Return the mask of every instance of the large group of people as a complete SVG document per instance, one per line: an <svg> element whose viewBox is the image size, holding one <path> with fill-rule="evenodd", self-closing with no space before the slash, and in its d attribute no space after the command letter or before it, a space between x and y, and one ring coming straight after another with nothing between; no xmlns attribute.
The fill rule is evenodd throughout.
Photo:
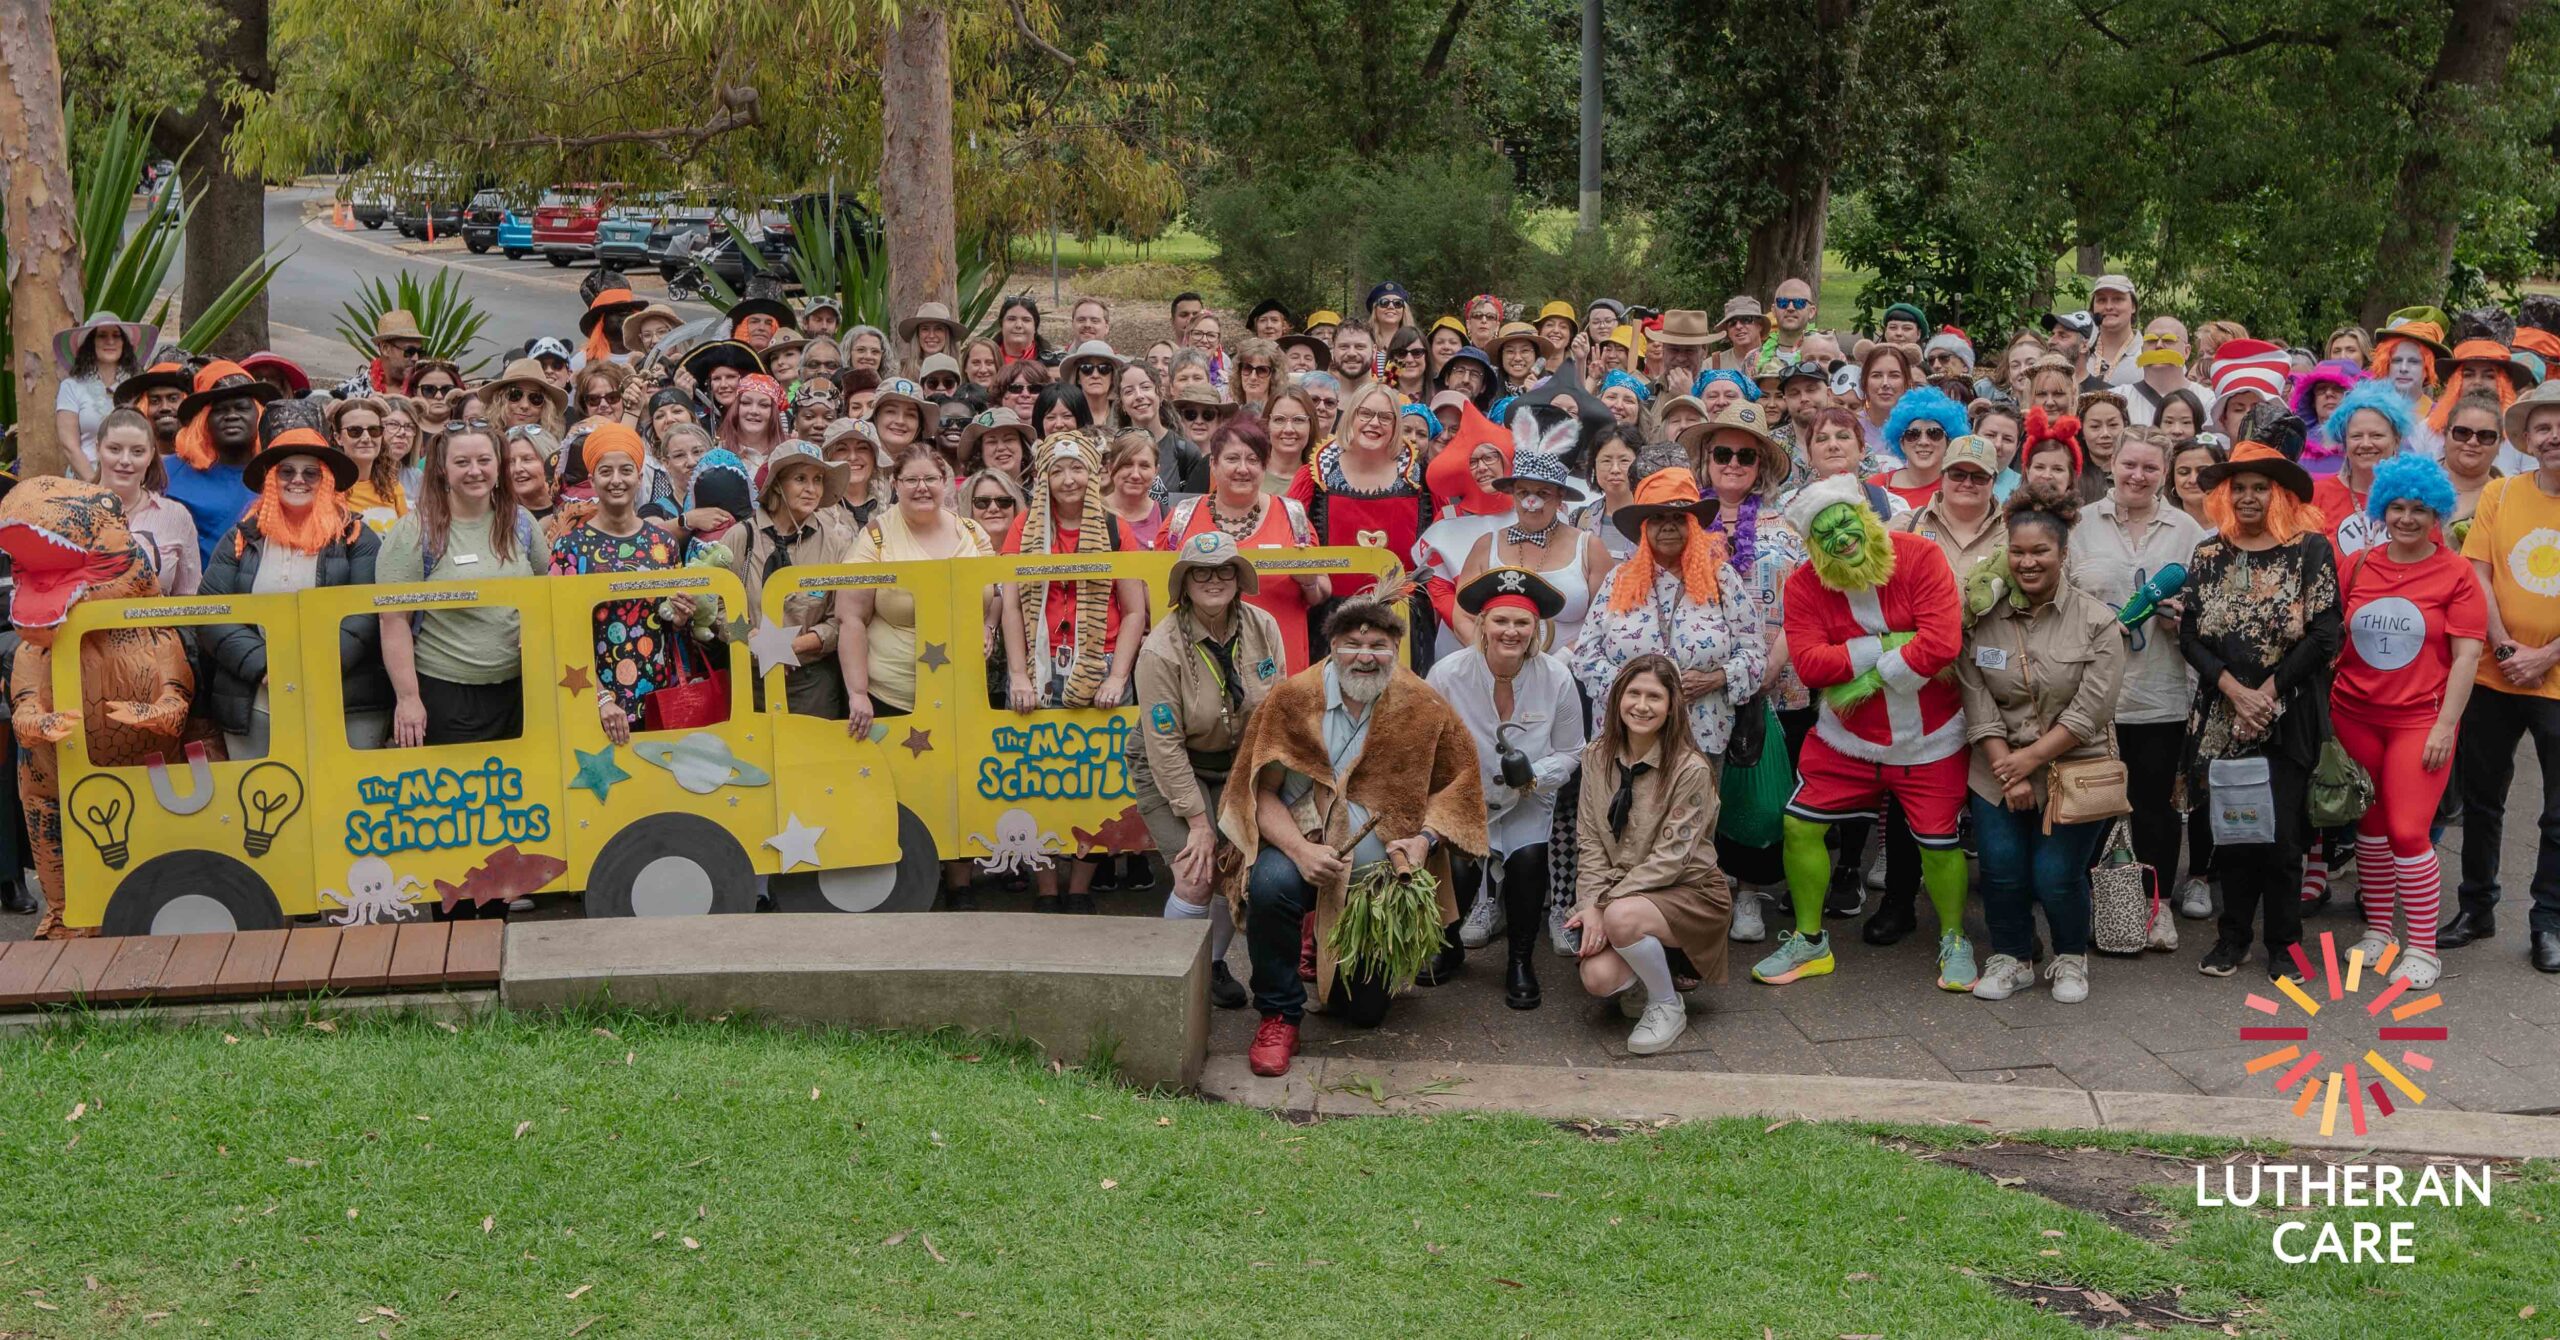
<svg viewBox="0 0 2560 1340"><path fill-rule="evenodd" d="M2018 331L1965 332L1896 302L1867 334L1826 327L1805 279L1708 310L1477 296L1431 321L1390 281L1352 315L1260 302L1233 322L1183 293L1167 339L1124 353L1104 301L1077 302L1058 341L1029 297L1006 298L983 334L934 303L893 323L845 325L838 304L749 296L710 334L677 344L678 313L601 282L569 340L538 338L476 385L393 311L362 374L328 391L280 356L209 362L153 349L156 331L105 313L63 334L57 424L74 475L114 494L167 594L275 593L335 585L730 566L752 596L746 612L680 596L612 601L596 610L599 721L613 740L655 725L661 692L718 671L787 566L1157 549L1177 556L1162 601L1125 577L1021 583L988 592L983 640L990 702L1015 711L1135 706L1125 753L1139 809L1171 880L1164 915L1211 921L1217 1003L1259 1010L1253 1068L1285 1072L1309 998L1358 1026L1383 1019L1395 984L1332 946L1356 871L1379 861L1436 875L1442 942L1416 981L1433 986L1498 939L1509 1006L1538 1008L1542 939L1635 1020L1631 1051L1661 1051L1686 1027L1685 990L1725 977L1728 943L1763 944L1750 976L1773 987L1840 970L1833 923L1886 946L1935 921L1937 987L1996 1000L2044 983L2064 1003L2094 989L2091 871L2117 822L2158 892L2145 943L2173 951L2181 920L2211 923L2202 972L2294 975L2304 919L2353 868L2364 960L2427 988L2448 952L2496 935L2499 843L2519 741L2532 736L2546 784L2526 950L2535 969L2560 972L2560 379L2560 300L2454 315L2416 307L2303 348L2142 312L2134 284L2103 276L2087 307ZM504 739L523 729L513 616L435 608L346 630L347 737L361 748ZM862 732L917 707L913 602L865 589L786 600L789 708ZM271 706L255 627L201 630L199 714L235 757L263 750ZM1035 907L1072 914L1152 874L1101 858L1040 872ZM1388 576L1258 570L1273 553L1328 544L1386 551ZM2435 840L2452 821L2466 829L2456 908L2445 922ZM2370 781L2360 814L2324 800L2354 771ZM1977 888L1990 944L1979 960L1963 919ZM1249 982L1225 965L1235 930L1248 938ZM954 863L946 896L966 907L971 872Z"/></svg>

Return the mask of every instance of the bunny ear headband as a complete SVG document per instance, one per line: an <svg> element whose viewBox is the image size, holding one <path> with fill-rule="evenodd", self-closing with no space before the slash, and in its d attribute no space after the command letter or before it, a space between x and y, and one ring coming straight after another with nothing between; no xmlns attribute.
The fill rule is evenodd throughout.
<svg viewBox="0 0 2560 1340"><path fill-rule="evenodd" d="M1581 426L1578 417L1568 413L1556 426L1542 431L1538 426L1533 407L1524 407L1514 410L1510 424L1513 440L1513 457L1515 462L1524 454L1536 453L1559 459L1566 456L1577 441Z"/></svg>

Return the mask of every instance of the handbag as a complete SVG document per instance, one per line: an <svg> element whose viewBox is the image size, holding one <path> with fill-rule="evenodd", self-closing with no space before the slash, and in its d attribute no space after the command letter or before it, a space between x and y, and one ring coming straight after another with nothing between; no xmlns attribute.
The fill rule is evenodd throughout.
<svg viewBox="0 0 2560 1340"><path fill-rule="evenodd" d="M714 671L701 678L688 678L685 651L681 644L670 647L675 681L644 696L642 703L643 730L691 729L719 724L729 719L729 677L726 671Z"/></svg>
<svg viewBox="0 0 2560 1340"><path fill-rule="evenodd" d="M2273 843L2277 837L2277 817L2269 762L2264 756L2211 760L2207 767L2209 816L2213 841L2217 846Z"/></svg>
<svg viewBox="0 0 2560 1340"><path fill-rule="evenodd" d="M1756 768L1760 763L1767 738L1771 711L1765 690L1737 708L1723 759L1727 768Z"/></svg>
<svg viewBox="0 0 2560 1340"><path fill-rule="evenodd" d="M2360 821L2373 802L2377 791L2369 774L2334 737L2325 740L2307 788L2307 814L2312 827L2324 829L2348 826Z"/></svg>
<svg viewBox="0 0 2560 1340"><path fill-rule="evenodd" d="M2139 861L2131 845L2128 826L2120 817L2111 826L2099 863L2090 872L2092 908L2091 943L2098 951L2115 954L2140 954L2149 944L2151 926L2161 913L2154 871Z"/></svg>
<svg viewBox="0 0 2560 1340"><path fill-rule="evenodd" d="M2049 835L2058 824L2075 824L2115 818L2131 813L2128 770L2116 753L2112 731L2106 738L2108 757L2057 761L2046 766L2046 797L2042 815L2042 831ZM2029 692L2031 707L2036 693L2032 668L2033 660L2021 629L2018 653L2020 670Z"/></svg>

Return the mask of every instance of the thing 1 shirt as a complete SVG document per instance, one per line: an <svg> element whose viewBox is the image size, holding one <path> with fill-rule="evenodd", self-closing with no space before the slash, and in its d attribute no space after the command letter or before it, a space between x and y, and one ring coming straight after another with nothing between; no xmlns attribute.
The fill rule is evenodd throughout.
<svg viewBox="0 0 2560 1340"><path fill-rule="evenodd" d="M2507 636L2524 645L2540 646L2560 638L2560 499L2543 494L2532 473L2491 481L2483 490L2463 546L2463 557L2487 565L2491 585ZM2493 655L2483 655L2478 673L2479 685L2504 692L2560 699L2560 675L2547 676L2538 688L2520 689L2507 682Z"/></svg>
<svg viewBox="0 0 2560 1340"><path fill-rule="evenodd" d="M2340 561L2339 570L2346 635L2334 682L2333 703L2359 714L2432 716L2440 707L2450 672L2453 638L2486 638L2486 601L2468 561L2440 547L2415 564L2393 562L2378 546Z"/></svg>

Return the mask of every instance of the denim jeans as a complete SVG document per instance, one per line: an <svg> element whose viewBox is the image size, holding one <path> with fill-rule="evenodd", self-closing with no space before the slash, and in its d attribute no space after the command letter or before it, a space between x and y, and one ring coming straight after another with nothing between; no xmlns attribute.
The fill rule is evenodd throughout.
<svg viewBox="0 0 2560 1340"><path fill-rule="evenodd" d="M1306 986L1297 973L1304 925L1316 902L1316 893L1289 858L1275 847L1264 845L1248 875L1246 933L1251 970L1254 1008L1262 1015L1299 1022L1306 1006ZM1330 1004L1336 1014L1354 1027L1371 1028L1381 1023L1391 999L1382 982L1368 978L1355 981L1338 969Z"/></svg>
<svg viewBox="0 0 2560 1340"><path fill-rule="evenodd" d="M1968 796L1977 848L1983 904L1993 952L2032 962L2035 947L2034 908L2042 906L2055 954L2087 954L2091 921L2088 866L2111 821L2059 825L2045 834L2040 808L2017 812L1977 795Z"/></svg>
<svg viewBox="0 0 2560 1340"><path fill-rule="evenodd" d="M2462 799L2463 847L2460 910L2479 912L2493 908L2500 899L2499 870L2507 798L2523 737L2532 737L2543 782L2543 807L2539 819L2539 850L2529 888L2533 904L2529 925L2533 931L2560 932L2560 700L2508 692L2475 687L2462 719L2456 757L2456 782Z"/></svg>

